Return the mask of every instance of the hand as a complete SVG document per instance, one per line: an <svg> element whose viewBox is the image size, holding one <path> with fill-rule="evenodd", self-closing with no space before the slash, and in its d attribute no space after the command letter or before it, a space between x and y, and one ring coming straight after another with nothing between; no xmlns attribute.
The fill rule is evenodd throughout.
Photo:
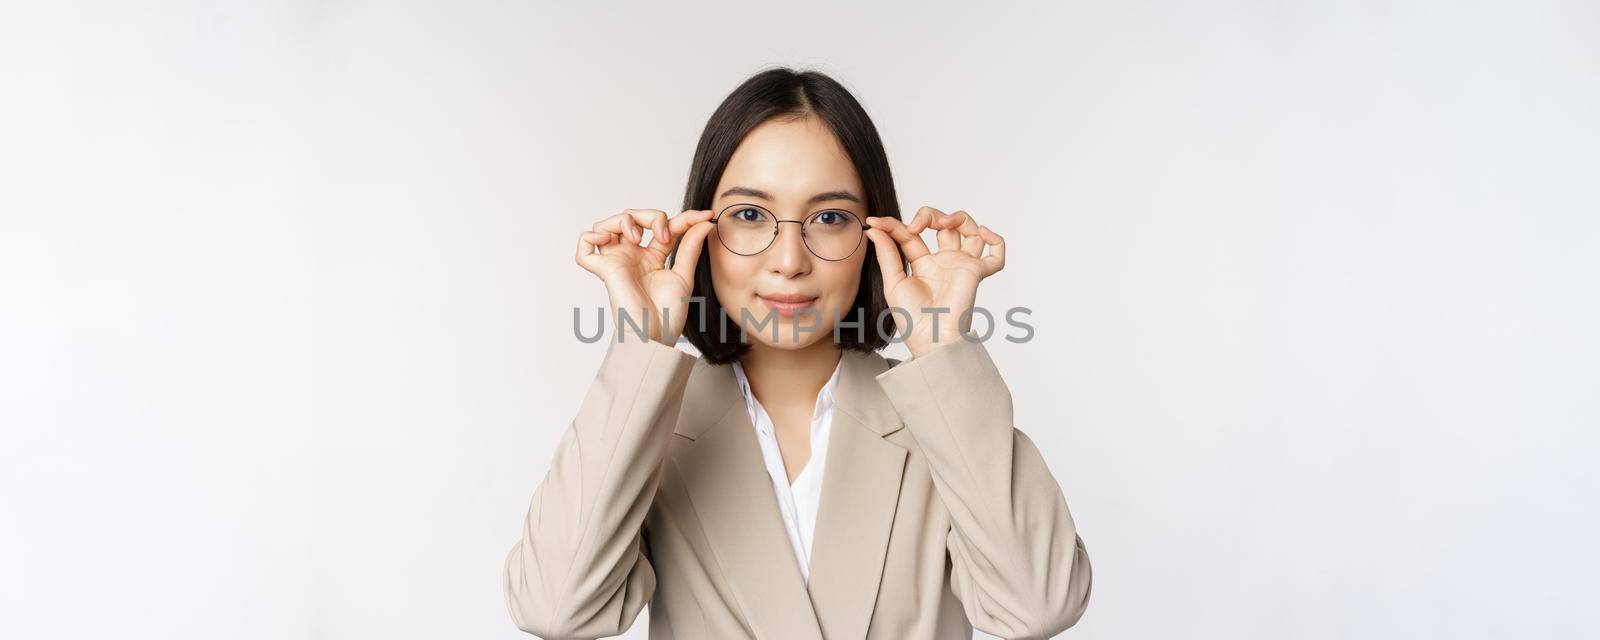
<svg viewBox="0 0 1600 640"><path fill-rule="evenodd" d="M645 325L650 339L673 347L686 324L687 298L692 292L695 268L706 238L713 228L710 210L690 210L671 217L659 210L629 209L594 224L591 231L581 232L576 258L577 264L598 277L606 285L614 325L621 341L637 335L634 325ZM671 268L665 266L666 259L680 240L682 245ZM642 246L643 229L651 229L652 235L648 246ZM631 319L632 325L621 324L623 312Z"/></svg>
<svg viewBox="0 0 1600 640"><path fill-rule="evenodd" d="M938 345L960 339L971 327L971 314L961 317L974 307L978 282L1004 268L1005 244L1001 236L976 222L964 211L947 214L930 207L921 207L908 224L891 217L868 217L866 234L873 244L883 276L886 300L890 306L903 309L911 315L908 327L905 313L894 313L898 329L913 357L919 357ZM938 252L931 252L919 235L926 229L936 229ZM911 273L905 274L901 254L910 265Z"/></svg>

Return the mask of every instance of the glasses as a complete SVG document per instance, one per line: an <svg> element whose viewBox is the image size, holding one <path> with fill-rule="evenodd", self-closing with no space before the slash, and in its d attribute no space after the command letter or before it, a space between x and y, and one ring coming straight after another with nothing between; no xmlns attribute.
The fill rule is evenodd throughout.
<svg viewBox="0 0 1600 640"><path fill-rule="evenodd" d="M777 238L780 223L801 224L802 240L810 252L819 258L830 261L842 260L852 255L861 245L867 227L855 214L839 209L826 209L813 213L804 221L780 220L770 211L758 205L741 203L727 206L711 221L716 227L719 240L729 251L742 256L756 255L768 249Z"/></svg>

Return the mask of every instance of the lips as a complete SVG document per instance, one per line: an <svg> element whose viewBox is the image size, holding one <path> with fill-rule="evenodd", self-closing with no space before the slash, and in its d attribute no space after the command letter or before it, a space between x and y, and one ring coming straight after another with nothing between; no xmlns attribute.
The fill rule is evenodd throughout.
<svg viewBox="0 0 1600 640"><path fill-rule="evenodd" d="M775 311L782 317L793 317L799 310L811 307L819 298L800 294L757 294L763 304Z"/></svg>

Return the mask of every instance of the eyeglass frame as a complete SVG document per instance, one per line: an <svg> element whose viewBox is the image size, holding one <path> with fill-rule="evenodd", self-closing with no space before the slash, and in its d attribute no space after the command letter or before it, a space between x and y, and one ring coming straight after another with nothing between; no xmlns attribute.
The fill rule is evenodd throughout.
<svg viewBox="0 0 1600 640"><path fill-rule="evenodd" d="M859 251L866 238L865 231L871 228L862 217L849 210L836 207L822 208L807 214L804 220L787 220L779 219L776 213L763 206L751 203L735 203L722 208L710 221L714 225L731 209L738 207L751 207L759 209L771 215L774 219L773 234L767 245L760 250L749 254L740 253L728 246L721 233L717 234L719 243L734 254L744 257L759 255L772 247L781 231L780 225L784 223L792 223L801 225L802 243L813 256L826 261L841 261L849 258ZM835 211L847 214L858 221L862 233L852 251L839 258L827 258L818 254L805 239L806 224L818 214L829 211Z"/></svg>

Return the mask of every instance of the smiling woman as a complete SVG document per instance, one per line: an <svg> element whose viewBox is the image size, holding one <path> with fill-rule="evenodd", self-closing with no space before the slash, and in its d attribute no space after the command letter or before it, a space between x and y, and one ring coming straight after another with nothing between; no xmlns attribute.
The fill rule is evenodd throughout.
<svg viewBox="0 0 1600 640"><path fill-rule="evenodd" d="M1092 577L1087 552L1060 488L1033 442L1013 425L1010 393L981 341L972 340L967 323L933 319L973 309L978 284L1005 266L1005 240L964 213L922 207L908 224L901 220L885 150L867 113L843 86L820 73L777 69L757 74L729 95L712 115L696 148L682 214L630 208L581 233L575 261L605 282L614 317L646 317L647 337L619 330L528 511L522 537L505 559L505 602L518 628L549 638L588 638L619 634L650 604L651 638L969 638L974 628L1007 638L1045 638L1075 624L1087 607ZM898 332L914 358L903 363L878 354ZM674 347L681 332L700 352L698 359ZM890 309L904 311L887 330L880 319ZM929 229L937 235L936 251L920 238Z"/></svg>
<svg viewBox="0 0 1600 640"><path fill-rule="evenodd" d="M710 292L722 310L740 320L741 332L773 348L806 346L833 351L833 344L819 338L832 330L832 321L847 314L862 316L873 289L861 286L867 262L865 252L858 251L865 227L853 213L837 208L810 213L816 205L860 206L862 189L850 158L830 130L817 116L798 116L768 120L748 133L731 158L719 184L712 209L725 212L717 220L718 245L699 258L701 263L710 267ZM769 336L767 332L750 329L750 320L777 312L788 318L801 308L813 311L821 318L806 335ZM690 341L704 352L743 356L753 347L736 335L721 334L719 322L717 332L702 333L696 325L689 328ZM881 336L877 345L856 341L853 346L880 348L887 340ZM794 223L794 231L783 233L785 222Z"/></svg>
<svg viewBox="0 0 1600 640"><path fill-rule="evenodd" d="M840 335L839 348L878 351L887 345L889 337L877 331L877 321L886 308L879 265L857 250L865 236L845 233L864 229L867 216L899 218L899 207L886 153L873 123L850 93L827 76L776 71L756 76L734 91L710 118L695 153L683 205L686 210L707 209L720 212L716 232L723 255L713 261L716 249L698 257L689 317L717 322L689 325L684 334L713 363L731 363L751 352L747 335L773 346L783 343L783 332L757 330L745 318L761 318L776 310L780 315L798 310L783 303L805 303L816 321L804 327L810 335L789 341L831 346L819 338L841 321L853 329ZM814 219L832 210L854 219L827 218L839 226L829 240ZM783 234L784 222L801 222L792 226L800 233ZM722 317L741 321L731 331ZM823 261L809 260L795 251L809 252ZM746 223L752 210L761 218ZM729 215L736 226L723 224Z"/></svg>

